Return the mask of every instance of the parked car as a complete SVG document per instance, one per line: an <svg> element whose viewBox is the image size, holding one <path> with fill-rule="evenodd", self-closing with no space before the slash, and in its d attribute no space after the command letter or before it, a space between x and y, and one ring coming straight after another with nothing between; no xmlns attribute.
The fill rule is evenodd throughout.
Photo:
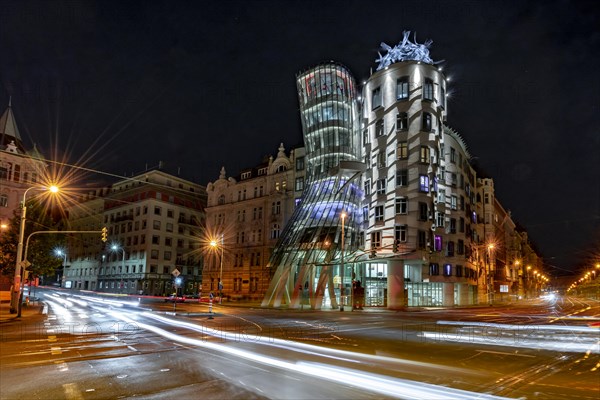
<svg viewBox="0 0 600 400"><path fill-rule="evenodd" d="M174 302L181 303L185 302L186 298L185 296L179 296L175 294L170 294L172 295L167 296L164 301L167 302Z"/></svg>

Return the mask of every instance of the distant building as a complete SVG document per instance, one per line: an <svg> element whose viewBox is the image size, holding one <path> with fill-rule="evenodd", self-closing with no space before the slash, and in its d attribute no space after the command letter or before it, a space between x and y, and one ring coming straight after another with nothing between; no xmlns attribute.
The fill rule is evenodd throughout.
<svg viewBox="0 0 600 400"><path fill-rule="evenodd" d="M158 170L153 170L115 183L110 188L98 190L82 197L79 203L69 209L69 224L71 230L98 231L107 226L109 240L105 243L100 242L100 233L93 235L80 234L70 235L68 250L70 265L64 273L64 286L69 288L118 293L129 293L155 295L165 295L175 291L175 277L181 278L180 292L187 294L197 294L202 280L202 257L201 250L204 222L204 208L206 204L206 192L203 186Z"/></svg>
<svg viewBox="0 0 600 400"><path fill-rule="evenodd" d="M25 191L31 187L42 186L45 178L46 164L34 145L32 150L27 150L21 137L11 104L10 99L8 106L0 117L0 235L3 230L8 229L10 220L14 217L15 213L20 214L21 204ZM12 278L1 275L0 280L0 290L4 291L9 290L12 283ZM29 192L27 201L34 198L37 193Z"/></svg>
<svg viewBox="0 0 600 400"><path fill-rule="evenodd" d="M282 231L288 222L305 185L305 165L304 148L295 148L287 155L282 143L275 158L271 156L259 165L241 170L236 178L226 176L226 171L222 167L219 179L207 185L208 203L206 211L207 240L214 240L219 245L205 254L205 265L203 277L203 291L218 293L219 281L222 277L223 295L233 299L262 299L271 278L271 271L266 267Z"/></svg>
<svg viewBox="0 0 600 400"><path fill-rule="evenodd" d="M26 149L20 134L10 102L0 118L0 226L6 226L16 210L20 210L24 192L29 188L38 185L42 187L46 169L46 164L35 146L31 151ZM31 199L35 194L31 193L27 198Z"/></svg>

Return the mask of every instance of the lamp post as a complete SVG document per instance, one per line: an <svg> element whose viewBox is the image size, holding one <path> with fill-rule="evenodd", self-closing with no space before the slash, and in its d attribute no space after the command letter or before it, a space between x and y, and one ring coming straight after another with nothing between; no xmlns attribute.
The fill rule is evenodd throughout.
<svg viewBox="0 0 600 400"><path fill-rule="evenodd" d="M341 279L340 296L340 311L343 312L344 310L344 290L345 286L344 281L344 249L345 229L344 231L346 214L343 210L340 216L342 221L341 238L341 251L340 274Z"/></svg>
<svg viewBox="0 0 600 400"><path fill-rule="evenodd" d="M54 186L47 187L28 187L23 194L22 206L20 222L19 239L17 249L15 272L13 283L13 291L11 295L10 313L17 313L20 308L19 304L21 301L21 281L22 267L23 245L26 221L26 213L27 209L26 204L26 199L27 193L31 190L48 190L54 193L58 192L58 187Z"/></svg>
<svg viewBox="0 0 600 400"><path fill-rule="evenodd" d="M221 250L220 261L220 267L219 278L218 287L220 295L219 298L219 304L222 304L222 292L223 288L222 277L223 267L224 245L224 234L221 234L221 242L220 246ZM214 239L210 241L210 245L214 248L219 247L218 241Z"/></svg>
<svg viewBox="0 0 600 400"><path fill-rule="evenodd" d="M491 258L491 254L494 248L494 244L490 243L487 247L488 253L488 264L487 262L488 267L487 282L488 300L488 304L491 306L493 303L493 287Z"/></svg>
<svg viewBox="0 0 600 400"><path fill-rule="evenodd" d="M115 244L111 245L111 250L115 251L120 250L122 253L122 264L120 276L120 281L119 292L121 292L123 287L123 276L125 269L125 252L124 248Z"/></svg>

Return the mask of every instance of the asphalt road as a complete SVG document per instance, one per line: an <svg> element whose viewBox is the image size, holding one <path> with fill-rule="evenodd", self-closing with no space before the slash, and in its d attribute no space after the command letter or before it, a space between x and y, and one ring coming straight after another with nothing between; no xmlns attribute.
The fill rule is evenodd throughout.
<svg viewBox="0 0 600 400"><path fill-rule="evenodd" d="M46 313L0 324L0 399L103 399L126 398L280 399L481 398L593 399L600 397L600 329L594 326L600 319L600 304L574 298L540 299L509 306L399 312L368 310L362 312L266 310L252 307L213 306L213 314L208 313L208 304L188 303L174 305L155 299L90 297L44 291L40 295L46 307Z"/></svg>

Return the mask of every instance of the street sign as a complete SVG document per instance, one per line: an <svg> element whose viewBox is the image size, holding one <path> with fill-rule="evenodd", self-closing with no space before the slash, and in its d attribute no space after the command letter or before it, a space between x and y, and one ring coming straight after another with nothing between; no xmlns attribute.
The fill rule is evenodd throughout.
<svg viewBox="0 0 600 400"><path fill-rule="evenodd" d="M178 269L175 268L172 272L172 275L176 277L178 277L180 275L180 271L179 273Z"/></svg>
<svg viewBox="0 0 600 400"><path fill-rule="evenodd" d="M18 263L19 267L23 268L27 268L32 265L28 260L22 260L19 264Z"/></svg>

